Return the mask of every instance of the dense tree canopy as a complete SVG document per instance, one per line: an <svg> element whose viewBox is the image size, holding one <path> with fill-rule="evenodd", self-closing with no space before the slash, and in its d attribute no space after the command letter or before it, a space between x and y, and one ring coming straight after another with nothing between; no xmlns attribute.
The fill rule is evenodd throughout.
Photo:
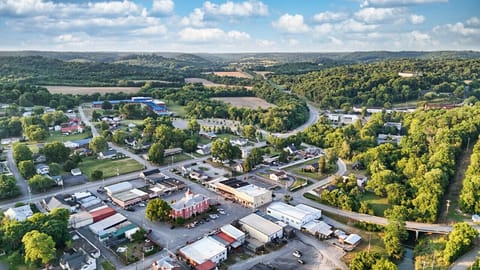
<svg viewBox="0 0 480 270"><path fill-rule="evenodd" d="M52 237L45 233L42 233L36 230L32 230L24 235L22 239L25 249L25 261L34 263L39 261L45 265L52 261L55 257L55 251L56 253L55 244Z"/></svg>

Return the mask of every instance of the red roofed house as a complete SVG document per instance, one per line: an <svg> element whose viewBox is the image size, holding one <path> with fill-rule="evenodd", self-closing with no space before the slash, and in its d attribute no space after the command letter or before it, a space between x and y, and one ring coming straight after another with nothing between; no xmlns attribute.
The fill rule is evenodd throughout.
<svg viewBox="0 0 480 270"><path fill-rule="evenodd" d="M174 218L181 217L186 219L190 217L195 214L204 212L208 210L210 205L209 204L209 197L199 194L194 195L190 190L187 190L184 197L180 201L175 202L170 205L172 209L170 215Z"/></svg>
<svg viewBox="0 0 480 270"><path fill-rule="evenodd" d="M62 134L66 134L81 133L83 132L83 126L79 125L74 125L70 126L62 127L61 130Z"/></svg>

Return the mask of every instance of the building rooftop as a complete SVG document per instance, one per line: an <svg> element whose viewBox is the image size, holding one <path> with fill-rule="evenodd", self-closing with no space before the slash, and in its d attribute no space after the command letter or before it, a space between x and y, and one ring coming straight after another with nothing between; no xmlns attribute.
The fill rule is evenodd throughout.
<svg viewBox="0 0 480 270"><path fill-rule="evenodd" d="M248 196L255 197L272 191L270 191L266 189L252 184L247 184L249 185L243 186L241 187L236 189L237 191L242 192L248 195Z"/></svg>
<svg viewBox="0 0 480 270"><path fill-rule="evenodd" d="M127 201L140 197L142 197L148 195L147 193L142 191L138 189L130 189L132 190L127 190L125 191L112 194L112 197L124 202Z"/></svg>
<svg viewBox="0 0 480 270"><path fill-rule="evenodd" d="M245 236L245 233L238 229L232 225L230 224L228 224L220 228L221 231L235 239L237 239L241 238Z"/></svg>
<svg viewBox="0 0 480 270"><path fill-rule="evenodd" d="M219 182L230 187L237 189L241 187L249 185L250 184L246 182L241 180L235 179L229 179L227 180Z"/></svg>
<svg viewBox="0 0 480 270"><path fill-rule="evenodd" d="M179 250L182 253L187 257L194 261L198 264L201 264L218 254L223 252L227 249L218 242L210 237L205 237L191 244L184 247Z"/></svg>
<svg viewBox="0 0 480 270"><path fill-rule="evenodd" d="M280 230L282 230L282 227L254 213L253 213L239 220L241 224L245 224L257 230L266 235L270 235L274 234Z"/></svg>
<svg viewBox="0 0 480 270"><path fill-rule="evenodd" d="M105 187L105 190L108 192L106 193L112 194L128 190L133 188L133 186L131 183L127 182L122 182L120 183L119 183L111 185Z"/></svg>
<svg viewBox="0 0 480 270"><path fill-rule="evenodd" d="M302 220L303 219L310 214L311 214L311 212L282 202L272 202L267 208L267 213L269 209L283 213L285 215L298 220Z"/></svg>
<svg viewBox="0 0 480 270"><path fill-rule="evenodd" d="M210 199L206 196L201 194L196 194L194 195L189 189L185 194L185 196L181 199L171 204L171 208L175 210L180 210L186 207L189 207L196 204L200 203L205 200L206 200Z"/></svg>

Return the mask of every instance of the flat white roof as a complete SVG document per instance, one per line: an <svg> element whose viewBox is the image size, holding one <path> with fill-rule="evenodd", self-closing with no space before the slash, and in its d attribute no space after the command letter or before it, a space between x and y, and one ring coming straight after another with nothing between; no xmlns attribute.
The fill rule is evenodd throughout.
<svg viewBox="0 0 480 270"><path fill-rule="evenodd" d="M264 188L251 184L244 186L236 189L237 191L242 192L248 195L249 196L254 197L262 195L270 192L270 191Z"/></svg>
<svg viewBox="0 0 480 270"><path fill-rule="evenodd" d="M180 249L181 252L187 257L194 261L198 264L202 263L221 253L226 251L226 248L218 242L210 237L205 237L195 242Z"/></svg>
<svg viewBox="0 0 480 270"><path fill-rule="evenodd" d="M269 236L274 234L283 229L282 228L282 227L258 215L254 213L253 213L239 220L240 224L244 224L249 226L262 233Z"/></svg>
<svg viewBox="0 0 480 270"><path fill-rule="evenodd" d="M298 204L295 206L297 209L301 209L311 213L317 214L321 215L321 210L304 204Z"/></svg>
<svg viewBox="0 0 480 270"><path fill-rule="evenodd" d="M228 225L222 226L220 230L229 236L235 239L236 240L245 236L245 233L235 227L230 224L226 224Z"/></svg>
<svg viewBox="0 0 480 270"><path fill-rule="evenodd" d="M111 196L113 197L124 202L141 197L148 195L149 194L138 189L132 189L130 190L123 191L121 192L115 193Z"/></svg>
<svg viewBox="0 0 480 270"><path fill-rule="evenodd" d="M267 213L269 209L270 210L279 212L286 216L288 216L298 220L302 220L312 212L310 212L300 208L295 207L291 205L281 202L272 202L267 208Z"/></svg>
<svg viewBox="0 0 480 270"><path fill-rule="evenodd" d="M127 218L121 214L117 213L107 218L90 225L89 227L91 231L97 234L102 231L123 221L127 220Z"/></svg>
<svg viewBox="0 0 480 270"><path fill-rule="evenodd" d="M352 245L354 245L358 243L361 239L361 237L359 235L355 234L350 234L344 241L349 244Z"/></svg>

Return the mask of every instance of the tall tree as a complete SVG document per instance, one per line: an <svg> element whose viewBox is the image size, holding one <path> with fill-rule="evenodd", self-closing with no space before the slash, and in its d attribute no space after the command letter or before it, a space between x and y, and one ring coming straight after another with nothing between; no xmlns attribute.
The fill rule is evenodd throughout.
<svg viewBox="0 0 480 270"><path fill-rule="evenodd" d="M147 205L146 212L146 218L152 221L165 221L169 219L170 218L171 208L169 204L164 200L157 198L154 199L149 201Z"/></svg>
<svg viewBox="0 0 480 270"><path fill-rule="evenodd" d="M9 176L2 174L0 176L0 199L4 199L11 198L18 196L21 193L19 187L16 185L16 181L14 177Z"/></svg>
<svg viewBox="0 0 480 270"><path fill-rule="evenodd" d="M32 160L23 160L18 163L18 169L21 175L26 179L28 179L32 177L36 174L36 169L34 164Z"/></svg>
<svg viewBox="0 0 480 270"><path fill-rule="evenodd" d="M151 146L148 153L148 160L152 162L158 164L162 163L164 159L164 151L165 153L163 146L159 143L155 143L151 145Z"/></svg>
<svg viewBox="0 0 480 270"><path fill-rule="evenodd" d="M55 182L51 179L45 176L36 174L38 175L33 176L29 181L29 185L32 189L33 191L38 192L44 192L55 184Z"/></svg>
<svg viewBox="0 0 480 270"><path fill-rule="evenodd" d="M90 149L95 153L99 153L107 150L108 148L108 143L104 136L97 136L92 139L89 144Z"/></svg>
<svg viewBox="0 0 480 270"><path fill-rule="evenodd" d="M191 135L198 135L200 131L201 128L199 123L198 123L197 119L192 118L192 119L189 120L187 124L187 128L190 132Z"/></svg>
<svg viewBox="0 0 480 270"><path fill-rule="evenodd" d="M63 143L59 142L51 142L53 143L48 143L44 145L43 151L48 161L52 162L61 163L68 159L68 158L70 154L70 149L66 147Z"/></svg>
<svg viewBox="0 0 480 270"><path fill-rule="evenodd" d="M458 223L453 226L453 230L450 234L444 251L444 259L447 263L451 263L462 255L466 253L472 246L474 242L473 241L477 238L479 234L478 230L473 227L467 223L463 222L462 223Z"/></svg>
<svg viewBox="0 0 480 270"><path fill-rule="evenodd" d="M42 233L36 230L32 230L24 235L22 239L25 249L25 261L33 263L40 262L45 265L49 263L55 258L55 254L56 250L55 247L55 243L52 238L52 237L45 233Z"/></svg>
<svg viewBox="0 0 480 270"><path fill-rule="evenodd" d="M19 163L20 161L27 160L32 160L33 158L33 154L29 147L27 145L20 143L18 143L14 145L13 150L13 156L16 162Z"/></svg>

